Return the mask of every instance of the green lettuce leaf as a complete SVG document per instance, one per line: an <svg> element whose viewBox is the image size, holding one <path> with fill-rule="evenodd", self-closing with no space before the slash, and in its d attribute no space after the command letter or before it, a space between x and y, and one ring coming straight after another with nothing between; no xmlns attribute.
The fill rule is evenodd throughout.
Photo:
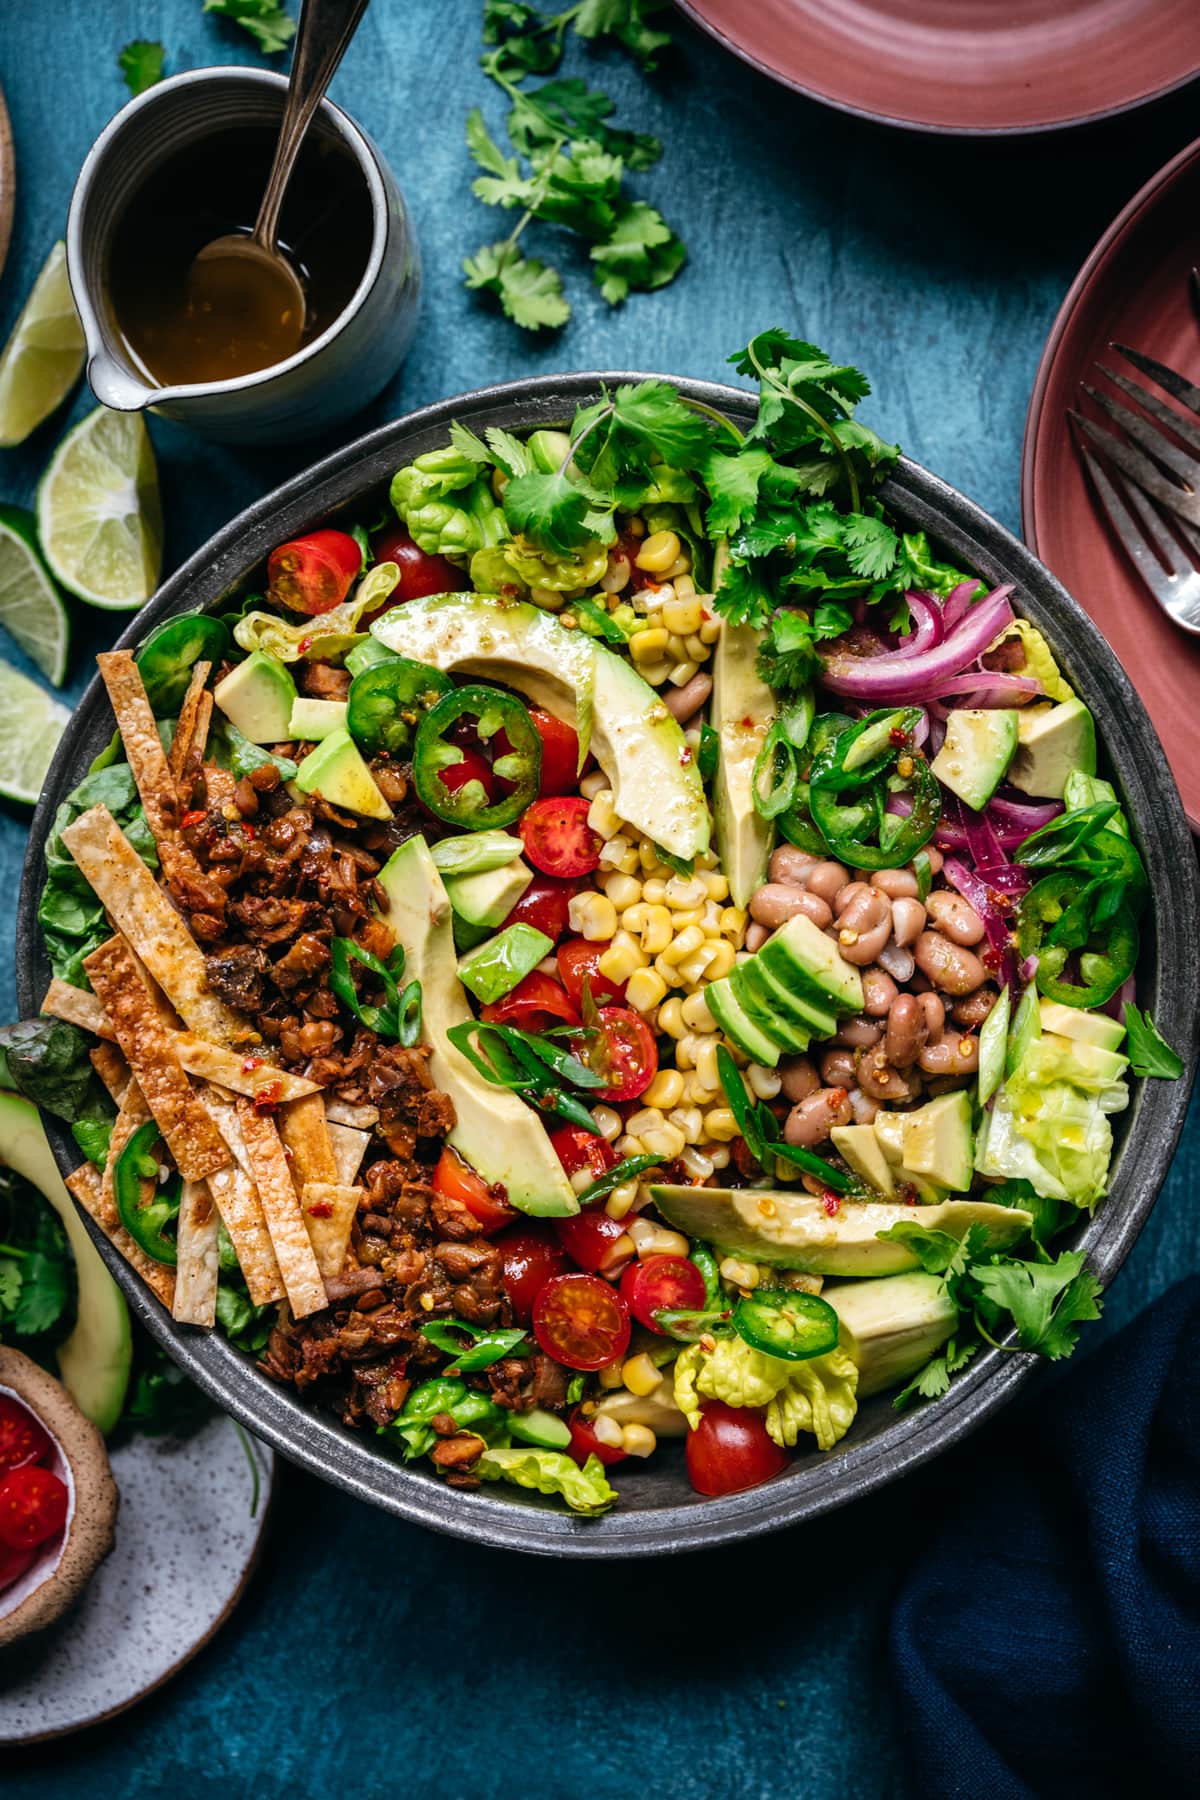
<svg viewBox="0 0 1200 1800"><path fill-rule="evenodd" d="M566 1453L520 1446L487 1448L472 1467L472 1472L483 1480L502 1480L549 1495L560 1495L574 1512L593 1516L603 1513L615 1502L618 1496L607 1480L603 1466L593 1453L581 1468Z"/></svg>
<svg viewBox="0 0 1200 1800"><path fill-rule="evenodd" d="M234 625L234 639L247 653L263 650L286 664L305 658L329 659L351 648L360 640L359 623L365 612L375 609L390 595L400 577L396 563L386 562L375 565L359 583L351 598L327 612L290 623L276 612L250 611Z"/></svg>
<svg viewBox="0 0 1200 1800"><path fill-rule="evenodd" d="M857 1366L841 1348L799 1363L765 1355L738 1337L717 1339L711 1352L698 1343L687 1347L676 1360L673 1397L693 1430L699 1425L703 1397L722 1400L733 1407L766 1408L766 1429L775 1442L783 1446L793 1447L800 1431L812 1432L821 1450L830 1450L849 1429L856 1414Z"/></svg>

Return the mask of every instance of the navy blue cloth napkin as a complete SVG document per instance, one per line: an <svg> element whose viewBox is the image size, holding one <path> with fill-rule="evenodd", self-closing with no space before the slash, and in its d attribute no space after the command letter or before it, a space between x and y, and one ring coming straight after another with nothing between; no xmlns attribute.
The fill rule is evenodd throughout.
<svg viewBox="0 0 1200 1800"><path fill-rule="evenodd" d="M1028 1796L1120 1796L1200 1791L1200 1277L1178 1285L1126 1329L930 1470L933 1511L922 1509L927 1543L901 1586L892 1618L890 1650L900 1718L916 1793L974 1800L1028 1800Z"/></svg>

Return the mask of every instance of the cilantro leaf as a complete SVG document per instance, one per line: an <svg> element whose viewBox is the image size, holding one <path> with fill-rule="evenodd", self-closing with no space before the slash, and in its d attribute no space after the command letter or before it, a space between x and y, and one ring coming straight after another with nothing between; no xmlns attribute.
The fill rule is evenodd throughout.
<svg viewBox="0 0 1200 1800"><path fill-rule="evenodd" d="M504 512L514 531L523 532L545 549L564 555L590 541L593 535L587 523L588 498L585 492L564 474L529 472L510 482L504 491Z"/></svg>
<svg viewBox="0 0 1200 1800"><path fill-rule="evenodd" d="M1124 1006L1124 1017L1129 1039L1128 1048L1131 1070L1135 1075L1177 1080L1183 1073L1183 1061L1172 1047L1162 1038L1148 1012L1141 1011L1130 1001Z"/></svg>
<svg viewBox="0 0 1200 1800"><path fill-rule="evenodd" d="M899 551L899 535L882 519L859 513L844 515L842 527L842 539L851 569L856 573L870 580L880 580L887 576L896 565Z"/></svg>
<svg viewBox="0 0 1200 1800"><path fill-rule="evenodd" d="M262 52L269 55L281 52L286 48L295 34L296 26L294 19L274 0L204 0L203 10L221 15L240 25L254 38Z"/></svg>
<svg viewBox="0 0 1200 1800"><path fill-rule="evenodd" d="M511 434L497 427L489 427L486 431L486 437L492 460L509 478L516 478L530 472L531 460L528 448Z"/></svg>
<svg viewBox="0 0 1200 1800"><path fill-rule="evenodd" d="M812 619L813 635L820 640L839 636L850 628L853 622L853 616L849 608L837 602L827 601L819 604L814 608Z"/></svg>
<svg viewBox="0 0 1200 1800"><path fill-rule="evenodd" d="M625 299L631 289L650 290L665 285L673 279L686 260L687 250L656 209L639 200L631 203L619 212L605 241L594 246L588 254L597 265L595 278L605 300L614 305Z"/></svg>
<svg viewBox="0 0 1200 1800"><path fill-rule="evenodd" d="M64 1250L59 1248L57 1253L40 1249L30 1252L21 1265L20 1294L10 1321L11 1330L18 1336L38 1335L52 1329L65 1311L71 1294L70 1272Z"/></svg>
<svg viewBox="0 0 1200 1800"><path fill-rule="evenodd" d="M696 468L702 463L708 447L711 429L707 420L686 403L668 382L649 379L636 385L623 384L615 392L610 437L618 435L639 445L647 461L655 453L665 462L677 468Z"/></svg>
<svg viewBox="0 0 1200 1800"><path fill-rule="evenodd" d="M616 39L649 71L656 67L658 52L670 46L672 40L669 32L654 28L647 22L650 17L664 10L667 0L584 0L574 17L574 30L583 39L594 40L608 36Z"/></svg>
<svg viewBox="0 0 1200 1800"><path fill-rule="evenodd" d="M1009 1312L1016 1327L1020 1347L1056 1360L1070 1354L1075 1347L1080 1323L1100 1317L1101 1284L1084 1267L1084 1251L1064 1251L1051 1263L1029 1263L1001 1257L975 1267L971 1274L982 1298L980 1308L992 1329L1003 1329L1002 1313Z"/></svg>
<svg viewBox="0 0 1200 1800"><path fill-rule="evenodd" d="M918 1373L894 1398L892 1403L895 1410L901 1410L916 1396L931 1399L939 1397L948 1390L951 1376L960 1371L976 1353L979 1344L970 1340L960 1344L952 1337L941 1356L931 1359Z"/></svg>
<svg viewBox="0 0 1200 1800"><path fill-rule="evenodd" d="M743 450L733 456L714 449L710 451L703 466L703 477L711 498L705 520L710 537L731 536L754 515L758 502L760 482L774 462L768 450L760 449Z"/></svg>
<svg viewBox="0 0 1200 1800"><path fill-rule="evenodd" d="M748 624L759 630L765 630L770 622L771 612L770 600L759 578L749 566L731 561L723 571L720 583L713 597L713 607L733 626Z"/></svg>
<svg viewBox="0 0 1200 1800"><path fill-rule="evenodd" d="M18 1262L10 1258L0 1259L0 1315L11 1313L18 1303L21 1290L21 1270Z"/></svg>
<svg viewBox="0 0 1200 1800"><path fill-rule="evenodd" d="M534 259L521 257L511 240L480 248L473 258L464 259L463 266L468 288L488 290L496 294L506 315L525 329L558 328L569 318L571 308L562 294L560 278L556 270Z"/></svg>
<svg viewBox="0 0 1200 1800"><path fill-rule="evenodd" d="M485 203L510 207L527 200L531 184L522 176L516 157L506 157L488 132L481 110L476 107L469 113L466 124L466 141L472 159L487 173L472 183L472 191Z"/></svg>
<svg viewBox="0 0 1200 1800"><path fill-rule="evenodd" d="M452 446L462 455L482 468L490 464L492 458L485 443L469 428L458 421L452 421L449 432Z"/></svg>
<svg viewBox="0 0 1200 1800"><path fill-rule="evenodd" d="M778 691L792 690L807 686L819 675L821 664L814 645L814 629L808 615L800 609L791 608L778 611L770 622L772 628L759 649L756 665L758 674L769 686Z"/></svg>
<svg viewBox="0 0 1200 1800"><path fill-rule="evenodd" d="M139 39L129 42L119 53L117 61L131 95L136 97L161 80L164 73L165 53L163 45L159 42Z"/></svg>

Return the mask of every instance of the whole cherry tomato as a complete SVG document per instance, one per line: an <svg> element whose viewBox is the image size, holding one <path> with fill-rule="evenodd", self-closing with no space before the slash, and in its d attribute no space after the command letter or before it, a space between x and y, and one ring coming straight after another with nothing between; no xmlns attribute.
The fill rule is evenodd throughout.
<svg viewBox="0 0 1200 1800"><path fill-rule="evenodd" d="M528 860L545 874L560 878L579 877L598 869L603 839L588 824L590 802L580 795L534 800L521 817L519 828Z"/></svg>
<svg viewBox="0 0 1200 1800"><path fill-rule="evenodd" d="M362 555L358 543L344 532L327 528L290 541L272 551L268 560L268 599L290 610L312 615L325 613L342 603L362 565Z"/></svg>
<svg viewBox="0 0 1200 1800"><path fill-rule="evenodd" d="M712 1498L757 1486L786 1469L791 1461L788 1451L775 1444L767 1432L761 1414L750 1409L733 1407L714 1399L704 1404L699 1427L687 1434L686 1457L689 1478L695 1491Z"/></svg>
<svg viewBox="0 0 1200 1800"><path fill-rule="evenodd" d="M563 1126L550 1133L551 1142L565 1171L569 1176L585 1169L598 1177L617 1164L619 1158L604 1138L574 1126Z"/></svg>
<svg viewBox="0 0 1200 1800"><path fill-rule="evenodd" d="M464 573L443 557L422 551L401 524L382 531L373 541L372 551L374 562L393 562L399 567L400 575L396 588L368 617L374 619L398 604L414 599L446 592L460 592L469 584Z"/></svg>
<svg viewBox="0 0 1200 1800"><path fill-rule="evenodd" d="M570 794L577 789L579 738L573 727L539 708L530 707L529 712L541 740L542 756L539 793L543 798Z"/></svg>
<svg viewBox="0 0 1200 1800"><path fill-rule="evenodd" d="M481 1233L488 1234L499 1231L513 1222L518 1215L495 1188L491 1187L452 1150L446 1147L442 1153L434 1170L432 1184L435 1191L464 1205L478 1222Z"/></svg>
<svg viewBox="0 0 1200 1800"><path fill-rule="evenodd" d="M518 1323L528 1326L537 1295L550 1279L567 1272L568 1260L549 1228L543 1224L516 1225L494 1240L503 1257L502 1281Z"/></svg>
<svg viewBox="0 0 1200 1800"><path fill-rule="evenodd" d="M611 1218L601 1206L592 1206L571 1217L553 1220L555 1237L562 1248L575 1264L590 1274L614 1277L630 1262L635 1253L635 1246L622 1221Z"/></svg>
<svg viewBox="0 0 1200 1800"><path fill-rule="evenodd" d="M481 1017L485 1022L509 1025L536 1032L558 1024L579 1025L579 1017L564 988L551 977L537 969L522 979L512 991L500 1000L486 1004L481 1011Z"/></svg>
<svg viewBox="0 0 1200 1800"><path fill-rule="evenodd" d="M504 921L504 926L522 922L532 925L556 942L568 929L568 911L570 899L578 892L579 883L567 880L561 881L541 876L536 876Z"/></svg>
<svg viewBox="0 0 1200 1800"><path fill-rule="evenodd" d="M627 1453L623 1450L603 1443L596 1435L590 1423L577 1407L568 1417L567 1423L571 1434L571 1441L566 1453L582 1466L591 1454L597 1456L603 1465L608 1466L626 1459Z"/></svg>
<svg viewBox="0 0 1200 1800"><path fill-rule="evenodd" d="M66 1521L69 1501L68 1489L61 1478L48 1469L33 1465L12 1470L0 1480L0 1542L14 1550L25 1551L35 1548L60 1533Z"/></svg>
<svg viewBox="0 0 1200 1800"><path fill-rule="evenodd" d="M586 980L593 999L599 1002L624 1001L626 993L625 983L615 983L601 973L599 966L599 958L611 946L606 942L595 942L580 938L573 938L558 947L556 954L560 977L568 994L578 1009L582 1008L583 985Z"/></svg>
<svg viewBox="0 0 1200 1800"><path fill-rule="evenodd" d="M42 1462L51 1451L51 1439L33 1413L18 1401L5 1395L0 1395L0 1474L29 1464Z"/></svg>
<svg viewBox="0 0 1200 1800"><path fill-rule="evenodd" d="M613 1006L599 1008L598 1019L605 1038L604 1056L611 1080L608 1088L599 1092L597 1097L609 1103L631 1100L644 1093L653 1080L658 1068L658 1054L656 1041L649 1027L639 1014L631 1009Z"/></svg>
<svg viewBox="0 0 1200 1800"><path fill-rule="evenodd" d="M621 1277L620 1290L634 1317L651 1331L665 1335L654 1319L655 1312L661 1309L701 1310L707 1297L704 1279L696 1264L688 1258L675 1255L658 1255L630 1265Z"/></svg>
<svg viewBox="0 0 1200 1800"><path fill-rule="evenodd" d="M631 1328L628 1310L618 1293L606 1282L588 1273L556 1276L542 1287L533 1307L532 1329L538 1344L546 1353L568 1368L586 1371L598 1369L620 1357L628 1346Z"/></svg>

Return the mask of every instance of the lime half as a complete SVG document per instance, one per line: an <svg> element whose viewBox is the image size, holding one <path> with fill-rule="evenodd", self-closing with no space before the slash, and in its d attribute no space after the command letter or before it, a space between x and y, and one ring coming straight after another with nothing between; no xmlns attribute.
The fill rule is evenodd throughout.
<svg viewBox="0 0 1200 1800"><path fill-rule="evenodd" d="M64 244L55 243L0 358L0 448L19 444L60 405L79 378L85 357L85 340L69 289Z"/></svg>
<svg viewBox="0 0 1200 1800"><path fill-rule="evenodd" d="M69 641L69 624L66 610L38 549L34 514L0 503L0 622L54 685L60 686L65 676Z"/></svg>
<svg viewBox="0 0 1200 1800"><path fill-rule="evenodd" d="M63 438L43 478L38 493L38 534L44 556L54 577L81 600L98 607L121 610L139 607L151 596L157 583L162 555L162 513L153 447L141 415L99 408Z"/></svg>
<svg viewBox="0 0 1200 1800"><path fill-rule="evenodd" d="M38 799L50 764L71 714L68 708L10 665L0 659L0 797L32 804Z"/></svg>

